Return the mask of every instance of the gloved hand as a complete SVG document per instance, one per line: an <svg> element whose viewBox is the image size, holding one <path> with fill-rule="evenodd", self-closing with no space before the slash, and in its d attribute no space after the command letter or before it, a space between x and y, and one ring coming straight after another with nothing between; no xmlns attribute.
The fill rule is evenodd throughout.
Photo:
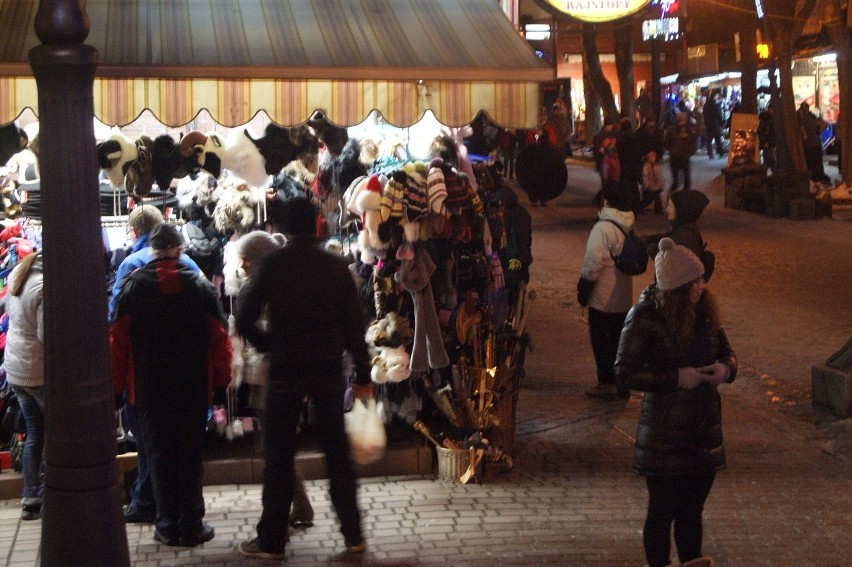
<svg viewBox="0 0 852 567"><path fill-rule="evenodd" d="M225 405L227 402L227 395L225 387L217 387L213 389L213 397L212 401L213 405Z"/></svg>
<svg viewBox="0 0 852 567"><path fill-rule="evenodd" d="M513 259L515 258L508 260L508 270L513 272L520 271L522 267L522 262L518 259Z"/></svg>
<svg viewBox="0 0 852 567"><path fill-rule="evenodd" d="M124 394L114 394L114 398L115 410L119 410L122 409L125 404L125 399Z"/></svg>
<svg viewBox="0 0 852 567"><path fill-rule="evenodd" d="M578 302L581 306L586 307L589 305L591 294L595 286L595 281L586 279L581 276L577 284L577 294Z"/></svg>

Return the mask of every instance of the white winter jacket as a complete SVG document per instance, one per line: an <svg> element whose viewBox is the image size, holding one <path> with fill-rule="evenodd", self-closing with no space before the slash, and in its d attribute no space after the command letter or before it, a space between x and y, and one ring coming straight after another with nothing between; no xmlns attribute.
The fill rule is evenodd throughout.
<svg viewBox="0 0 852 567"><path fill-rule="evenodd" d="M599 220L591 230L588 240L581 274L583 278L596 282L591 295L589 306L603 312L614 313L627 313L633 304L632 276L625 274L618 270L612 257L620 254L624 241L624 236L617 226L602 219L609 219L616 222L629 232L633 227L635 218L634 213L622 211L609 207L603 207L599 212Z"/></svg>
<svg viewBox="0 0 852 567"><path fill-rule="evenodd" d="M43 309L43 276L40 258L32 266L27 279L18 295L8 294L6 299L9 320L4 357L4 364L9 384L35 388L44 386ZM18 264L9 275L9 289L14 288L17 281L24 276L23 265Z"/></svg>

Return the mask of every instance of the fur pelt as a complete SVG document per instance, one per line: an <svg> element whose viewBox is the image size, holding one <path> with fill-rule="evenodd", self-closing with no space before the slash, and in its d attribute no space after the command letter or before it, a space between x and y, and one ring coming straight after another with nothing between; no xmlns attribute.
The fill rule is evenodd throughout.
<svg viewBox="0 0 852 567"><path fill-rule="evenodd" d="M243 234L254 227L257 221L256 209L258 204L258 200L255 191L243 180L232 176L220 182L223 189L212 215L216 228L224 234L229 235L234 233Z"/></svg>

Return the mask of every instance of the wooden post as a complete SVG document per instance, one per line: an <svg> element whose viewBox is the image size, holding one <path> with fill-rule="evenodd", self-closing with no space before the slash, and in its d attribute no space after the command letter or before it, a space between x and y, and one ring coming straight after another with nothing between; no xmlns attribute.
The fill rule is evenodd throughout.
<svg viewBox="0 0 852 567"><path fill-rule="evenodd" d="M41 562L43 566L102 567L124 567L130 564L116 460L116 440L112 390L108 361L105 273L101 232L97 161L93 125L93 80L98 61L98 51L82 43L88 35L89 23L82 0L41 0L34 24L42 44L31 49L29 58L38 86L40 159L44 260L44 322L46 406L45 469Z"/></svg>

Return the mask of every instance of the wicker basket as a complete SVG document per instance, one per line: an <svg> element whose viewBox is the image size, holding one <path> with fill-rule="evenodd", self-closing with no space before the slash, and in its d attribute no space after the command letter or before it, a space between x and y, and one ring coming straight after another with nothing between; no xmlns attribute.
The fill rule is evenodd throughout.
<svg viewBox="0 0 852 567"><path fill-rule="evenodd" d="M436 447L438 458L438 479L458 482L460 478L466 471L470 463L470 453L466 450L460 450L448 449L441 447Z"/></svg>

